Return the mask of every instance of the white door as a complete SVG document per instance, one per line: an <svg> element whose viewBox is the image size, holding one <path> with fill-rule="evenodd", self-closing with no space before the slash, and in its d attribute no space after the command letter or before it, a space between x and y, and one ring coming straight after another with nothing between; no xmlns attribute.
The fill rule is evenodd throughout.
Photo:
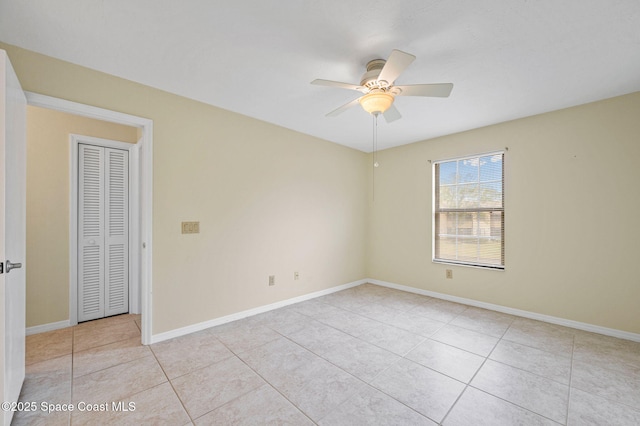
<svg viewBox="0 0 640 426"><path fill-rule="evenodd" d="M0 50L0 215L0 261L3 265L3 272L0 276L0 323L0 402L17 402L25 375L25 272L24 265L26 254L26 99L5 51ZM0 424L9 425L13 416L13 410L2 411Z"/></svg>
<svg viewBox="0 0 640 426"><path fill-rule="evenodd" d="M129 268L128 261L129 223L129 201L128 152L124 150L108 148L92 145L79 144L78 215L78 322L129 312Z"/></svg>

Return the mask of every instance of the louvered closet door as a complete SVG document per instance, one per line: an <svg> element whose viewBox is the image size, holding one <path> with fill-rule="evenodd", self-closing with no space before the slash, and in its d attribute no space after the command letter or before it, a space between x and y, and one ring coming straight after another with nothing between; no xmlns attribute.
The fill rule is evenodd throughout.
<svg viewBox="0 0 640 426"><path fill-rule="evenodd" d="M105 316L109 316L128 312L128 281L129 277L128 264L128 218L129 214L128 203L128 151L105 148L106 173L105 186Z"/></svg>
<svg viewBox="0 0 640 426"><path fill-rule="evenodd" d="M122 313L128 312L128 151L79 144L79 180L78 184L79 206L78 287L78 321L84 321Z"/></svg>

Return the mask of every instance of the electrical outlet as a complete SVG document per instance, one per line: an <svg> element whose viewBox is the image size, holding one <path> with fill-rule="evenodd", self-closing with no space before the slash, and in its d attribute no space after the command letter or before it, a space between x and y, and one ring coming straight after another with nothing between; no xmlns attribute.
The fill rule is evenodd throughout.
<svg viewBox="0 0 640 426"><path fill-rule="evenodd" d="M453 278L453 274L451 269L447 269L446 272L446 277L447 279L451 279Z"/></svg>
<svg viewBox="0 0 640 426"><path fill-rule="evenodd" d="M294 280L299 280L300 276L299 272L295 271L294 274Z"/></svg>
<svg viewBox="0 0 640 426"><path fill-rule="evenodd" d="M269 278L269 286L271 286L275 285L275 275L270 275Z"/></svg>

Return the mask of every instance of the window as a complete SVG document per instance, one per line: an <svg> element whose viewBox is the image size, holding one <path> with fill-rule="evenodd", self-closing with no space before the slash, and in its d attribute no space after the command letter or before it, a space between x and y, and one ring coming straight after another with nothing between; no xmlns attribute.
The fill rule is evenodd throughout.
<svg viewBox="0 0 640 426"><path fill-rule="evenodd" d="M454 263L475 266L504 269L504 176L503 167L504 153L500 152L471 157L454 159L434 163L433 174L434 178L433 257L434 262Z"/></svg>

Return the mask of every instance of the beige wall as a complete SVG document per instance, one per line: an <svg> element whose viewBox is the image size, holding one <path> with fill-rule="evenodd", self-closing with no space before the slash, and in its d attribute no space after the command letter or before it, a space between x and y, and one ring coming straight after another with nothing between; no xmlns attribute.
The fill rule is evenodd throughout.
<svg viewBox="0 0 640 426"><path fill-rule="evenodd" d="M38 325L67 320L69 319L69 183L69 134L77 134L134 143L137 141L137 129L46 109L28 106L27 111L27 263L26 275L27 283L27 312L26 323L28 327Z"/></svg>
<svg viewBox="0 0 640 426"><path fill-rule="evenodd" d="M629 95L387 150L379 153L380 168L376 169L375 200L371 205L367 269L369 277L428 290L626 331L640 334L640 228L636 225L640 210L640 119L640 92ZM428 160L437 160L505 149L505 183L506 271L496 271L432 263L431 238L431 167ZM453 269L453 280L444 279L446 268Z"/></svg>
<svg viewBox="0 0 640 426"><path fill-rule="evenodd" d="M376 174L374 203L371 196L370 166L366 154L121 79L10 46L6 48L25 90L154 119L154 254L153 334L368 277L636 333L640 332L639 248L640 230L635 224L640 205L638 193L640 146L637 142L640 131L640 93L383 151ZM506 189L506 270L504 272L453 266L454 280L444 280L445 266L431 263L431 170L428 161L510 148L505 159ZM180 221L200 220L201 234L180 235ZM267 287L267 275L276 275L277 286ZM301 281L293 282L293 271L301 271Z"/></svg>
<svg viewBox="0 0 640 426"><path fill-rule="evenodd" d="M361 152L141 85L11 46L0 44L5 49L25 90L148 118L154 121L153 308L153 333L159 333L365 278L366 204L366 156ZM180 221L200 221L200 234L181 235ZM276 286L268 287L268 275L276 275ZM300 281L293 281L293 271L300 271Z"/></svg>

